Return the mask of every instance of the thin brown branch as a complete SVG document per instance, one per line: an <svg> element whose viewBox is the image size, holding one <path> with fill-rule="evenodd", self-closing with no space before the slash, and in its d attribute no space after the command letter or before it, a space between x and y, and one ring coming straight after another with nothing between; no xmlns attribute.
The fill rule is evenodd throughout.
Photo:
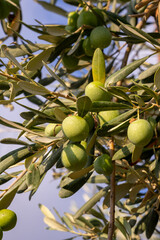
<svg viewBox="0 0 160 240"><path fill-rule="evenodd" d="M114 234L114 230L115 214L115 161L113 161L113 171L111 175L111 183L110 200L110 219L108 233L108 240L112 240L113 234ZM110 153L111 157L113 157L114 151L114 142L112 137L112 141L111 139L109 146L110 144Z"/></svg>

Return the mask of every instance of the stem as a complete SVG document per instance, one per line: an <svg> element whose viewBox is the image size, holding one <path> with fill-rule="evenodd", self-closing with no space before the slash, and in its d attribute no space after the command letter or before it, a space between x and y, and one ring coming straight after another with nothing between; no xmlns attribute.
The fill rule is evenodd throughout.
<svg viewBox="0 0 160 240"><path fill-rule="evenodd" d="M110 200L110 220L108 234L108 240L112 240L112 237L114 233L114 229L115 213L115 161L111 162L113 163L113 171L111 175L111 183ZM110 142L110 153L111 157L113 157L114 151L114 146L113 137L112 140Z"/></svg>

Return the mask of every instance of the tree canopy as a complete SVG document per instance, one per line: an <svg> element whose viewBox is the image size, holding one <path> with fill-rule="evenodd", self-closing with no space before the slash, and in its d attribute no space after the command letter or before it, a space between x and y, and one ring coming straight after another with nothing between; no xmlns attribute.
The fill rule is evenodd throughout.
<svg viewBox="0 0 160 240"><path fill-rule="evenodd" d="M1 25L6 37L1 39L0 52L0 105L9 106L14 115L14 108L21 106L23 110L20 114L22 121L18 122L0 116L0 127L6 126L18 130L17 138L7 138L1 139L0 144L16 145L15 149L0 157L0 182L1 186L0 201L0 209L5 209L9 207L17 193L30 192L29 199L31 200L49 170L54 169L53 178L60 178L59 191L59 198L74 198L74 194L82 189L85 184L96 186L97 192L75 213L66 213L60 217L57 210L54 214L43 204L39 205L40 209L45 216L44 221L49 229L73 233L73 238L80 236L84 239L121 239L151 239L159 239L159 222L160 200L159 194L160 188L160 111L160 65L159 61L160 41L160 1L142 0L123 0L103 1L63 0L72 10L68 13L63 6L62 1L55 0L45 1L36 0L43 8L66 18L67 25L59 25L52 22L47 25L37 21L35 25L31 25L23 21L23 14L20 0L2 0L0 4L0 13ZM21 33L22 26L39 35L33 40L24 38ZM6 40L12 38L13 42L6 45Z"/></svg>

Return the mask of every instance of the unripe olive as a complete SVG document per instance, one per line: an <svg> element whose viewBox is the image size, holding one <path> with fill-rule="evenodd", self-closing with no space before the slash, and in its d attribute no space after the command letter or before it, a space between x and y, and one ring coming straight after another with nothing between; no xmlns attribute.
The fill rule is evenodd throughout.
<svg viewBox="0 0 160 240"><path fill-rule="evenodd" d="M106 123L111 120L118 116L119 114L119 110L109 110L107 111L102 111L98 113L98 117L100 124L101 127L104 123Z"/></svg>
<svg viewBox="0 0 160 240"><path fill-rule="evenodd" d="M69 116L65 118L62 123L62 129L64 134L67 138L73 142L79 142L83 140L88 137L89 132L89 128L88 124L86 120L79 116Z"/></svg>
<svg viewBox="0 0 160 240"><path fill-rule="evenodd" d="M97 48L101 48L101 49L105 48L109 46L111 42L112 36L110 32L107 27L101 26L99 26L95 28L91 31L90 38L91 47L95 49Z"/></svg>
<svg viewBox="0 0 160 240"><path fill-rule="evenodd" d="M74 11L75 12L70 12L68 15L68 25L76 27L77 25L77 20L79 16L79 14L78 13Z"/></svg>
<svg viewBox="0 0 160 240"><path fill-rule="evenodd" d="M85 95L88 96L91 100L92 101L109 101L111 99L111 95L107 92L100 88L100 87L104 87L104 86L101 82L97 81L95 81L90 83L86 86L85 91Z"/></svg>
<svg viewBox="0 0 160 240"><path fill-rule="evenodd" d="M92 12L88 11L82 11L79 16L77 20L77 28L79 28L84 25L86 25L93 26L93 27L97 26L97 19L96 17Z"/></svg>
<svg viewBox="0 0 160 240"><path fill-rule="evenodd" d="M87 56L93 56L93 54L95 50L95 49L91 47L90 38L88 37L85 39L84 40L82 46L84 51Z"/></svg>
<svg viewBox="0 0 160 240"><path fill-rule="evenodd" d="M61 126L55 123L52 123L48 124L45 128L45 135L49 137L50 136L56 136L59 131L61 130Z"/></svg>
<svg viewBox="0 0 160 240"><path fill-rule="evenodd" d="M15 213L16 212L11 211L13 210L6 209L2 209L1 211L0 209L0 226L3 231L8 231L15 227L15 226L17 222L17 217Z"/></svg>
<svg viewBox="0 0 160 240"><path fill-rule="evenodd" d="M134 121L129 125L127 132L128 139L135 145L145 146L146 145L151 141L153 134L153 129L151 125L147 120L143 119L139 119Z"/></svg>
<svg viewBox="0 0 160 240"><path fill-rule="evenodd" d="M96 158L94 162L94 167L95 171L99 174L105 174L103 175L107 176L111 174L113 170L113 166L111 157L107 154L102 154L102 155Z"/></svg>
<svg viewBox="0 0 160 240"><path fill-rule="evenodd" d="M71 143L64 148L61 155L61 159L64 166L65 167L69 170L72 171L77 171L81 169L85 166L87 160L87 156L85 148L80 144L78 143L75 144Z"/></svg>
<svg viewBox="0 0 160 240"><path fill-rule="evenodd" d="M78 58L72 55L70 55L64 54L62 58L62 62L65 68L69 69L67 70L72 70L76 67L77 67L79 60Z"/></svg>

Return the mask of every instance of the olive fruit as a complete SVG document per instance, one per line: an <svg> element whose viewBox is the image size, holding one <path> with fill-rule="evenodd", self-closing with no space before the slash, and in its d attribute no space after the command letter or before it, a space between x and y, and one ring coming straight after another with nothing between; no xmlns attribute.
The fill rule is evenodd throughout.
<svg viewBox="0 0 160 240"><path fill-rule="evenodd" d="M98 113L98 117L100 124L101 127L104 123L108 122L113 119L119 115L119 110L110 110L106 111L102 111Z"/></svg>
<svg viewBox="0 0 160 240"><path fill-rule="evenodd" d="M61 130L61 126L55 123L52 123L48 124L45 128L45 135L48 136L56 136L59 131Z"/></svg>
<svg viewBox="0 0 160 240"><path fill-rule="evenodd" d="M79 28L84 25L86 25L93 26L93 27L97 26L97 17L90 11L82 11L79 15L79 16L77 20L77 28Z"/></svg>
<svg viewBox="0 0 160 240"><path fill-rule="evenodd" d="M151 125L147 120L143 119L140 119L136 120L131 123L130 124L127 131L127 135L130 142L131 142L135 145L137 145L144 146L148 144L152 138L153 134L153 129Z"/></svg>
<svg viewBox="0 0 160 240"><path fill-rule="evenodd" d="M91 47L90 38L88 37L84 39L82 46L84 51L87 56L93 56L93 54L95 50L95 49Z"/></svg>
<svg viewBox="0 0 160 240"><path fill-rule="evenodd" d="M77 25L77 20L79 16L80 15L76 12L70 12L68 15L68 25L76 27Z"/></svg>
<svg viewBox="0 0 160 240"><path fill-rule="evenodd" d="M61 159L64 166L65 167L69 170L72 171L77 171L81 169L85 166L87 159L87 154L85 149L81 144L77 143L70 143L62 150Z"/></svg>
<svg viewBox="0 0 160 240"><path fill-rule="evenodd" d="M68 55L66 54L68 53L64 54L62 58L62 62L65 68L69 69L67 70L72 70L76 68L74 67L77 67L79 60L79 59L72 55Z"/></svg>
<svg viewBox="0 0 160 240"><path fill-rule="evenodd" d="M17 222L17 217L15 213L16 212L11 211L13 210L6 209L2 209L1 211L0 209L0 226L3 231L8 231L15 227L15 226Z"/></svg>
<svg viewBox="0 0 160 240"><path fill-rule="evenodd" d="M95 171L99 174L105 174L103 175L107 176L111 174L113 170L113 166L111 157L107 154L102 154L101 156L97 157L94 161L94 167Z"/></svg>
<svg viewBox="0 0 160 240"><path fill-rule="evenodd" d="M91 100L92 101L109 101L111 98L110 94L99 87L104 87L103 83L102 83L98 81L95 81L90 83L86 86L85 91L85 95L88 96Z"/></svg>
<svg viewBox="0 0 160 240"><path fill-rule="evenodd" d="M89 128L88 124L86 120L79 116L69 116L65 118L62 123L62 129L64 134L67 138L73 142L79 142L83 140L88 137L89 132Z"/></svg>
<svg viewBox="0 0 160 240"><path fill-rule="evenodd" d="M111 42L112 36L110 32L107 27L101 26L99 26L95 28L91 31L90 38L91 47L95 49L97 48L101 48L101 49L105 48L109 46Z"/></svg>

